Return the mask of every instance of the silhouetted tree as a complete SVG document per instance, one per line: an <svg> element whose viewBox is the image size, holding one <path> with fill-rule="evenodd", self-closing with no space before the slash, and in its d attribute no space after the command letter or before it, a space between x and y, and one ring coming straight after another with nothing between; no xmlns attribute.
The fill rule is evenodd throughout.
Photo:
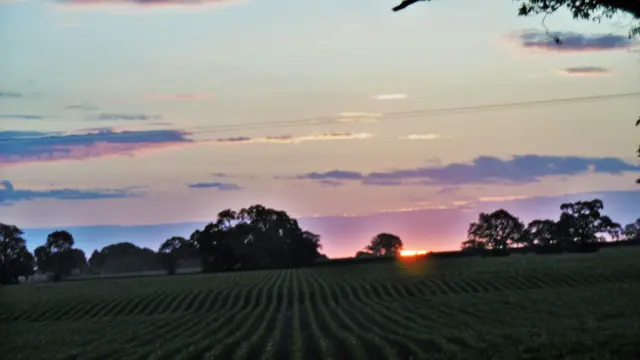
<svg viewBox="0 0 640 360"><path fill-rule="evenodd" d="M628 224L624 227L623 235L625 240L634 241L640 241L640 218L638 218L634 223Z"/></svg>
<svg viewBox="0 0 640 360"><path fill-rule="evenodd" d="M33 270L34 264L33 257L26 248L26 241L22 237L23 231L16 226L0 223L0 284L14 284L18 282L20 277L22 276L27 278L33 274Z"/></svg>
<svg viewBox="0 0 640 360"><path fill-rule="evenodd" d="M37 247L34 251L35 261L38 272L43 274L48 273L53 271L52 259L45 245Z"/></svg>
<svg viewBox="0 0 640 360"><path fill-rule="evenodd" d="M64 230L59 230L53 232L48 235L45 245L37 248L35 252L38 269L42 272L52 272L56 281L70 275L73 269L86 266L86 262L83 251L74 251L73 247L75 242L72 235L68 232ZM78 260L79 264L73 262Z"/></svg>
<svg viewBox="0 0 640 360"><path fill-rule="evenodd" d="M284 267L297 267L313 264L320 256L319 249L321 248L319 235L301 229L297 221L289 216L286 212L268 208L261 205L254 205L237 212L229 209L220 212L216 221L208 224L204 229L195 231L190 237L188 242L193 244L198 251L202 264L203 271L225 271L239 269L260 269Z"/></svg>
<svg viewBox="0 0 640 360"><path fill-rule="evenodd" d="M195 246L183 237L174 236L166 240L160 246L158 252L159 256L161 257L162 265L169 275L175 274L178 264L182 261L191 253L193 253L190 248L195 248Z"/></svg>
<svg viewBox="0 0 640 360"><path fill-rule="evenodd" d="M472 238L462 242L461 247L462 251L469 252L480 252L486 249L486 245L485 241L473 238Z"/></svg>
<svg viewBox="0 0 640 360"><path fill-rule="evenodd" d="M551 14L562 8L568 9L572 14L575 19L591 20L600 22L603 19L609 19L620 13L627 13L634 17L636 20L640 19L640 3L636 0L601 0L585 1L563 0L514 0L520 4L518 16L527 16L541 14ZM393 8L393 11L398 11L421 0L404 0L401 4ZM629 34L630 37L640 34L640 26L631 27ZM561 43L559 40L555 42Z"/></svg>
<svg viewBox="0 0 640 360"><path fill-rule="evenodd" d="M519 241L522 237L524 225L519 219L502 208L489 214L480 213L478 221L470 224L468 231L468 241L475 244L479 243L483 243L485 248L494 251L501 251L505 250L512 244Z"/></svg>
<svg viewBox="0 0 640 360"><path fill-rule="evenodd" d="M366 246L364 250L376 256L394 256L398 254L403 248L403 243L401 239L397 236L392 234L386 233L380 233L372 238L369 245Z"/></svg>
<svg viewBox="0 0 640 360"><path fill-rule="evenodd" d="M154 271L163 269L161 262L156 252L148 248L141 248L129 242L122 242L106 246L100 250L94 251L89 259L89 268L91 272L106 274L129 273L133 272Z"/></svg>
<svg viewBox="0 0 640 360"><path fill-rule="evenodd" d="M620 233L620 225L614 222L607 216L601 213L604 208L602 200L597 199L589 201L580 201L573 203L565 203L560 206L562 212L559 220L557 224L556 236L563 245L582 251L587 251L595 247L588 245L604 240L599 234L606 233L613 237Z"/></svg>
<svg viewBox="0 0 640 360"><path fill-rule="evenodd" d="M542 220L534 220L530 222L527 226L526 231L531 240L532 244L538 246L547 247L558 243L556 236L557 229L557 225L555 221L547 219Z"/></svg>
<svg viewBox="0 0 640 360"><path fill-rule="evenodd" d="M88 268L88 262L85 254L83 250L78 248L74 248L70 250L71 254L71 261L72 269L77 270L82 273L86 271Z"/></svg>

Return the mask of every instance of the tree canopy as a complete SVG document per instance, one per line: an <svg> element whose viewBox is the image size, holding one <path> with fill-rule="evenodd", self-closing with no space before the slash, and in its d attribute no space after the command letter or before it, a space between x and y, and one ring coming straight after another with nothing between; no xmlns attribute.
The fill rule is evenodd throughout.
<svg viewBox="0 0 640 360"><path fill-rule="evenodd" d="M81 270L87 268L87 262L85 254L82 250L73 248L75 241L72 235L68 232L64 230L60 230L52 232L48 235L45 244L35 249L34 253L38 270L42 273L53 273L54 279L59 280L70 275L74 269Z"/></svg>
<svg viewBox="0 0 640 360"><path fill-rule="evenodd" d="M480 213L478 221L470 224L468 231L468 238L474 243L483 243L484 248L492 250L505 250L511 245L517 243L521 239L524 228L524 224L519 219L502 208L491 213Z"/></svg>
<svg viewBox="0 0 640 360"><path fill-rule="evenodd" d="M296 267L310 265L320 258L320 236L311 232L301 229L297 221L291 217L284 211L267 208L261 205L255 205L236 211L229 209L220 212L215 222L210 223L201 230L196 230L184 244L196 248L200 258L204 271L224 271L240 269L255 269Z"/></svg>
<svg viewBox="0 0 640 360"><path fill-rule="evenodd" d="M0 284L8 284L17 283L20 276L28 277L34 274L34 261L33 256L28 250L26 246L26 242L22 236L24 231L14 225L0 223Z"/></svg>
<svg viewBox="0 0 640 360"><path fill-rule="evenodd" d="M156 252L148 248L141 248L130 242L120 242L106 246L99 250L95 250L91 255L88 262L90 271L94 273L109 273L114 274L161 270L162 268Z"/></svg>
<svg viewBox="0 0 640 360"><path fill-rule="evenodd" d="M640 20L640 2L636 0L599 0L585 1L563 0L513 0L520 4L518 12L518 16L527 16L544 14L545 15L551 14L563 8L569 10L575 19L599 21L603 19L610 19L619 14L625 13L631 15L635 20ZM418 2L429 1L432 0L405 0L391 10L398 11ZM629 36L633 37L640 34L640 24L630 27Z"/></svg>
<svg viewBox="0 0 640 360"><path fill-rule="evenodd" d="M397 236L393 234L385 233L380 233L372 238L369 245L366 246L364 250L369 253L375 256L395 256L403 249L404 245L401 239ZM360 253L360 257L364 256Z"/></svg>
<svg viewBox="0 0 640 360"><path fill-rule="evenodd" d="M535 247L537 252L588 252L597 250L597 244L607 240L606 235L612 240L619 240L623 237L627 240L636 240L640 231L640 219L624 228L602 212L604 208L603 202L597 198L589 201L580 201L572 203L565 203L560 206L561 213L557 221L546 219L538 219L531 221L525 228L518 218L503 209L498 210L489 214L481 213L477 222L472 223L469 228L467 240L462 243L462 250L505 250L511 247Z"/></svg>

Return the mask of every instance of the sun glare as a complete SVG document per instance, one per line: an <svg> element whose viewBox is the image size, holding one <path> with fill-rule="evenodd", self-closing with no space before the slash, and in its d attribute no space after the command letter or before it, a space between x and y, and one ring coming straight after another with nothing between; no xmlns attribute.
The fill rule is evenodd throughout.
<svg viewBox="0 0 640 360"><path fill-rule="evenodd" d="M400 255L401 257L416 256L428 254L426 250L401 250Z"/></svg>

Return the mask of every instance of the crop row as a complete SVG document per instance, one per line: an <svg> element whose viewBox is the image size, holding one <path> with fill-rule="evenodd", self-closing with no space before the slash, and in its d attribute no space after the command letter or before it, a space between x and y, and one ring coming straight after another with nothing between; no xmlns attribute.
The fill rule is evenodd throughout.
<svg viewBox="0 0 640 360"><path fill-rule="evenodd" d="M234 283L221 281L218 287L182 289L175 291L152 290L147 293L132 296L125 291L108 296L82 296L38 302L11 303L0 311L0 321L26 321L30 322L53 321L78 321L116 318L147 317L171 314L187 316L192 315L210 315L215 307L220 306L234 297L242 296L259 290L261 297L283 303L290 310L294 303L304 304L312 299L320 299L322 303L341 302L360 302L365 299L410 298L430 298L443 296L477 294L557 288L569 288L619 283L640 282L640 274L633 272L615 274L543 273L522 275L508 274L493 278L486 276L464 277L402 278L392 279L354 278L344 281L327 280L320 272L304 270L255 273L246 277L236 277ZM251 299L243 297L238 304L243 308L250 306ZM274 279L289 273L288 277L275 286L270 285ZM324 285L322 289L310 285L317 282ZM308 294L309 299L300 293Z"/></svg>
<svg viewBox="0 0 640 360"><path fill-rule="evenodd" d="M483 278L407 278L394 282L362 277L347 277L341 282L326 277L322 271L305 269L254 273L232 278L234 282L220 281L220 286L170 292L151 292L143 296L132 297L122 290L120 298L75 298L70 294L68 301L33 302L27 307L18 305L3 313L3 323L1 351L16 359L50 359L52 354L58 354L58 359L222 359L251 360L301 359L305 360L463 358L492 349L509 349L530 339L560 339L563 335L588 332L590 324L574 320L601 315L600 320L622 316L614 325L626 329L640 318L638 312L630 312L621 301L640 287L637 276L627 272L614 276L606 274L539 274L524 276L509 275L489 281ZM617 291L624 295L608 302L601 300ZM603 329L593 327L594 334Z"/></svg>

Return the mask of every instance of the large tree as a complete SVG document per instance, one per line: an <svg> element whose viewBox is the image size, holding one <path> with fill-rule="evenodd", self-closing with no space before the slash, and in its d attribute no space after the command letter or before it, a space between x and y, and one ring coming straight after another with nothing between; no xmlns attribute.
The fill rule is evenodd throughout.
<svg viewBox="0 0 640 360"><path fill-rule="evenodd" d="M496 251L505 250L511 245L518 242L522 239L524 228L524 224L516 217L503 209L499 209L490 214L484 213L480 213L477 221L470 224L468 231L468 238L467 243L471 243L476 244L476 248L480 244L487 249Z"/></svg>
<svg viewBox="0 0 640 360"><path fill-rule="evenodd" d="M147 271L156 271L162 269L161 263L158 259L158 254L151 249L139 247L129 242L121 242L106 246L102 249L93 251L89 259L89 268L91 272L105 274L128 273Z"/></svg>
<svg viewBox="0 0 640 360"><path fill-rule="evenodd" d="M387 233L380 233L372 238L369 244L365 248L364 250L376 256L394 256L398 254L403 248L403 243L401 239L397 236L393 234Z"/></svg>
<svg viewBox="0 0 640 360"><path fill-rule="evenodd" d="M80 269L86 266L86 259L84 253L80 250L73 248L75 242L73 237L68 231L62 230L58 230L49 234L45 244L35 250L36 261L39 271L53 273L55 280L59 280L64 277L68 276L72 273L73 269Z"/></svg>
<svg viewBox="0 0 640 360"><path fill-rule="evenodd" d="M0 223L0 284L8 284L17 283L21 276L28 277L32 275L34 266L33 256L29 252L26 247L26 242L22 236L23 231L14 225Z"/></svg>
<svg viewBox="0 0 640 360"><path fill-rule="evenodd" d="M164 241L160 246L158 250L162 265L169 275L174 275L181 261L185 260L188 256L194 253L195 245L183 237L175 236Z"/></svg>
<svg viewBox="0 0 640 360"><path fill-rule="evenodd" d="M639 218L634 222L626 225L623 232L625 240L638 241L640 241L640 218Z"/></svg>
<svg viewBox="0 0 640 360"><path fill-rule="evenodd" d="M606 215L601 214L604 208L603 202L599 199L594 199L589 201L580 201L572 203L563 203L560 208L562 212L559 221L557 222L556 235L558 240L566 246L576 248L579 250L586 250L591 244L605 240L601 235L606 233L614 238L620 233L621 226L613 221Z"/></svg>
<svg viewBox="0 0 640 360"><path fill-rule="evenodd" d="M558 242L556 237L557 227L557 223L552 220L546 219L544 220L534 220L530 222L527 226L526 230L527 234L533 245L540 246L544 247L556 244Z"/></svg>
<svg viewBox="0 0 640 360"><path fill-rule="evenodd" d="M228 209L219 213L216 221L208 224L204 229L195 231L188 239L198 250L204 271L222 271L238 269L257 269L291 267L296 267L313 264L320 256L319 249L321 248L319 235L301 229L297 221L291 217L284 211L267 208L261 205L254 205L236 212Z"/></svg>

